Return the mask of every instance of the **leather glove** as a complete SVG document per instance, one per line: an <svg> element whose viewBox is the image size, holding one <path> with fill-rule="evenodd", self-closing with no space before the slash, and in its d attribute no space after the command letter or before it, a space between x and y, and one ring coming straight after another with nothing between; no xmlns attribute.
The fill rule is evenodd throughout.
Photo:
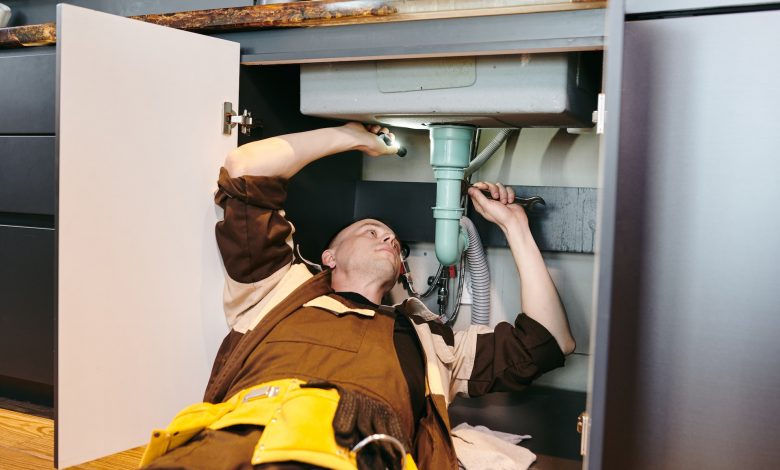
<svg viewBox="0 0 780 470"><path fill-rule="evenodd" d="M398 417L391 407L359 392L353 391L328 382L316 382L303 385L301 387L326 388L332 388L337 390L340 397L333 421L333 426L337 443L343 447L351 449L365 437L375 434L387 434L399 440L408 451L410 443L404 434ZM359 470L401 470L403 457L397 448L388 443L379 441L370 444L362 449L357 456Z"/></svg>

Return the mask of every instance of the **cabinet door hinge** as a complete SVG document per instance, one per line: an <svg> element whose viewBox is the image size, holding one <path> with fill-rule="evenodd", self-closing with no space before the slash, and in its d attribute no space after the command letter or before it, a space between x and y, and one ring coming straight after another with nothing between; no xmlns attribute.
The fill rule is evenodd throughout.
<svg viewBox="0 0 780 470"><path fill-rule="evenodd" d="M595 125L596 123L596 134L603 134L604 132L606 110L605 109L605 93L599 93L597 97L597 110L594 111L592 115L592 120Z"/></svg>
<svg viewBox="0 0 780 470"><path fill-rule="evenodd" d="M262 123L259 122L255 123L250 112L245 109L243 114L238 115L233 109L231 102L223 102L223 135L231 135L233 128L238 125L242 134L247 135L251 134L251 129L255 128L262 127Z"/></svg>
<svg viewBox="0 0 780 470"><path fill-rule="evenodd" d="M588 451L590 429L591 425L591 420L586 410L579 415L577 422L577 431L581 434L580 453L582 456L586 456Z"/></svg>

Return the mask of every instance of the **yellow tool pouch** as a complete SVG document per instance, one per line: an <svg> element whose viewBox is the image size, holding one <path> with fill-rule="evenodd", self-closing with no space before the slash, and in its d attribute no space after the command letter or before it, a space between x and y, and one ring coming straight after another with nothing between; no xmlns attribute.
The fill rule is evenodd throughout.
<svg viewBox="0 0 780 470"><path fill-rule="evenodd" d="M350 452L336 444L332 423L339 400L338 392L332 389L304 388L295 387L282 397L273 417L268 421L256 447L251 462L256 464L286 461L298 461L328 468L343 470L357 470L356 460Z"/></svg>
<svg viewBox="0 0 780 470"><path fill-rule="evenodd" d="M301 388L302 381L295 379L285 379L269 382L243 390L225 402L217 404L199 403L186 408L177 415L166 429L154 431L140 463L141 467L147 465L157 458L187 442L199 432L207 428L216 430L239 424L263 426L264 430L254 450L251 463L256 464L286 461L296 461L338 470L357 470L356 453L338 445L335 439L332 423L339 400L338 392L332 389L310 388ZM410 454L404 456L404 470L417 470Z"/></svg>
<svg viewBox="0 0 780 470"><path fill-rule="evenodd" d="M157 458L187 442L198 433L207 428L212 429L221 429L236 424L252 424L260 426L265 426L278 406L279 396L292 386L298 387L301 382L293 379L286 379L266 383L243 390L232 397L228 401L216 404L208 403L200 403L189 406L178 413L166 429L158 429L153 431L152 436L141 460L140 467L146 466Z"/></svg>

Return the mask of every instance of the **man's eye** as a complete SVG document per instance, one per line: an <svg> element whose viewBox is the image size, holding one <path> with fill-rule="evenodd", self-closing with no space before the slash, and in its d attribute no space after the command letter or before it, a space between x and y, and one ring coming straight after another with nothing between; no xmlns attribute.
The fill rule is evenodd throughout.
<svg viewBox="0 0 780 470"><path fill-rule="evenodd" d="M369 233L370 233L372 237L376 237L377 236L377 232L374 230L370 230Z"/></svg>

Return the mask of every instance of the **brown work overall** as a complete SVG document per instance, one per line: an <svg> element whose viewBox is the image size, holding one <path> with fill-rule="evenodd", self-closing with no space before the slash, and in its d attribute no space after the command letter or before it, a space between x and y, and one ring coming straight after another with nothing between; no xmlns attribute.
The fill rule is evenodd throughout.
<svg viewBox="0 0 780 470"><path fill-rule="evenodd" d="M396 312L387 307L380 307L372 317L348 312L341 315L318 307L301 307L296 309L276 324L253 349L224 395L228 397L241 390L261 383L283 378L297 378L308 382L327 381L362 393L389 405L396 413L407 436L411 439L415 434L408 388L394 347L393 332ZM237 426L223 430L205 430L188 443L157 459L147 469L206 468L230 470L253 467L249 462L262 430L252 426ZM431 453L430 435L423 431L422 441L423 453ZM421 420L440 425L440 420L431 415L434 407L429 403L427 417ZM341 302L349 304L348 300L338 298ZM300 466L287 468L313 468Z"/></svg>

